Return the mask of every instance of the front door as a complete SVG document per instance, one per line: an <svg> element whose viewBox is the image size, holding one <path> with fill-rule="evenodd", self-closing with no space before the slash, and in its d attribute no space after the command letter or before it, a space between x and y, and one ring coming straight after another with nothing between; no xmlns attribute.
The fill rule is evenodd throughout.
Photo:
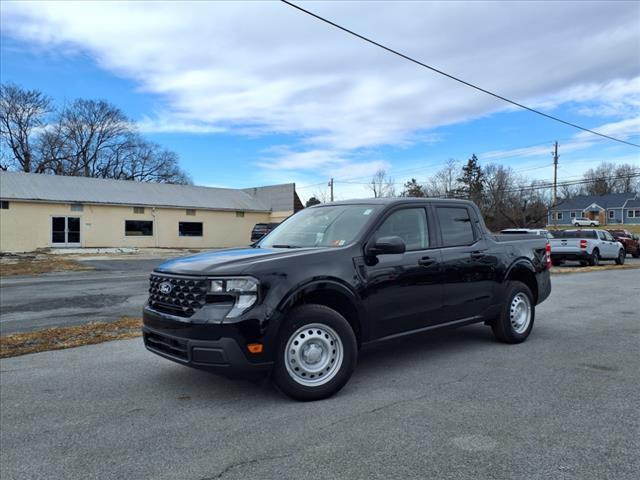
<svg viewBox="0 0 640 480"><path fill-rule="evenodd" d="M81 246L80 217L69 217L63 216L61 217L51 217L51 242L52 246Z"/></svg>
<svg viewBox="0 0 640 480"><path fill-rule="evenodd" d="M394 254L378 255L374 265L362 265L360 270L364 275L364 300L371 323L371 336L375 339L422 328L437 323L440 312L442 291L439 281L440 250L431 248L431 243L426 208L422 207L411 207L392 211L382 222L369 241L386 236L400 236L405 243L407 251L403 254Z"/></svg>

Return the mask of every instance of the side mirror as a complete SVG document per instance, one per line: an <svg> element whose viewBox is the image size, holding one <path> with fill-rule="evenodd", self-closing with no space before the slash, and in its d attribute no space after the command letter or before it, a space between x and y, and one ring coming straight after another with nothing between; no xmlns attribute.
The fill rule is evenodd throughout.
<svg viewBox="0 0 640 480"><path fill-rule="evenodd" d="M398 236L387 236L378 238L375 242L367 247L367 255L374 256L385 254L403 254L406 250L406 246L402 238Z"/></svg>

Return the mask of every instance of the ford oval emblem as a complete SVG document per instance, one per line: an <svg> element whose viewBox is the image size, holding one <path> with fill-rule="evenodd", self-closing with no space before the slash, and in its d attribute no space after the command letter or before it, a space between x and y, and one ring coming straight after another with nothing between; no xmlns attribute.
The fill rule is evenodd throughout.
<svg viewBox="0 0 640 480"><path fill-rule="evenodd" d="M159 288L159 292L165 295L166 295L170 294L173 288L173 285L169 282L164 282L160 284Z"/></svg>

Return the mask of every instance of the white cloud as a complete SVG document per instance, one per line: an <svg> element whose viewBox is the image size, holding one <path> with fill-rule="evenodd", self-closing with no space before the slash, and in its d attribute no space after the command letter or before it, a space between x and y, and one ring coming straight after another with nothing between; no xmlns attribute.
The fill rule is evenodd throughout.
<svg viewBox="0 0 640 480"><path fill-rule="evenodd" d="M102 68L137 82L141 90L161 96L167 110L138 124L143 131L212 133L223 131L250 133L295 133L303 137L295 151L272 152L260 161L261 168L311 171L325 168L367 171L352 154L359 149L388 145L399 146L438 140L427 136L430 129L473 119L508 107L504 103L423 69L321 23L279 2L3 2L2 33L54 51L87 52ZM304 6L390 46L458 76L522 102L549 109L571 101L580 115L606 115L624 118L637 113L640 103L638 2L304 2Z"/></svg>

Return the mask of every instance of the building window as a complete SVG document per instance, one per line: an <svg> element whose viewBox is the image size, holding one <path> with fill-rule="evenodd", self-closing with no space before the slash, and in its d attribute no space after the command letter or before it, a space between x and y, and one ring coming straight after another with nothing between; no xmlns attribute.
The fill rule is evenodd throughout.
<svg viewBox="0 0 640 480"><path fill-rule="evenodd" d="M194 209L186 209L186 215L189 216L195 216L196 214L196 210Z"/></svg>
<svg viewBox="0 0 640 480"><path fill-rule="evenodd" d="M245 216L245 212L241 211L236 211L235 213L237 218L243 218Z"/></svg>
<svg viewBox="0 0 640 480"><path fill-rule="evenodd" d="M83 210L83 205L81 204L71 204L70 209L71 211L78 212L82 212Z"/></svg>
<svg viewBox="0 0 640 480"><path fill-rule="evenodd" d="M179 222L179 236L186 237L203 237L203 222Z"/></svg>
<svg viewBox="0 0 640 480"><path fill-rule="evenodd" d="M552 215L552 219L557 220L562 220L563 218L563 212L553 212Z"/></svg>
<svg viewBox="0 0 640 480"><path fill-rule="evenodd" d="M9 209L9 201L1 201L0 204L0 208L3 209Z"/></svg>
<svg viewBox="0 0 640 480"><path fill-rule="evenodd" d="M628 210L628 217L631 218L640 218L640 210Z"/></svg>
<svg viewBox="0 0 640 480"><path fill-rule="evenodd" d="M573 211L570 213L570 217L573 218L571 219L576 218L577 214L577 212Z"/></svg>
<svg viewBox="0 0 640 480"><path fill-rule="evenodd" d="M125 220L125 236L153 236L153 222L151 221Z"/></svg>
<svg viewBox="0 0 640 480"><path fill-rule="evenodd" d="M133 207L133 212L136 214L144 214L145 212L145 208L143 207Z"/></svg>
<svg viewBox="0 0 640 480"><path fill-rule="evenodd" d="M613 210L609 210L608 215L609 219L614 219L615 217L615 211Z"/></svg>

